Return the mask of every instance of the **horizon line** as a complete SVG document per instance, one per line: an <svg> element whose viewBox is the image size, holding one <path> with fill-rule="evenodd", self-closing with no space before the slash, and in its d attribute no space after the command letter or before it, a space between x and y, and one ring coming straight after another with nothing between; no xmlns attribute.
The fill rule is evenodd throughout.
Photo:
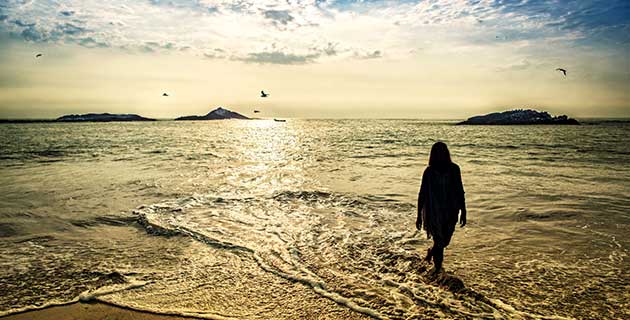
<svg viewBox="0 0 630 320"><path fill-rule="evenodd" d="M355 118L341 117L288 117L276 116L278 117L261 118L235 119L222 119L200 120L196 120L199 121L226 120L271 120L280 118L284 119L303 120L412 120L435 121L456 121L465 120L469 118L446 118L438 117L434 118L404 117L385 118L373 117L359 117ZM0 118L0 121L49 121L53 122L60 117L52 118L45 118L29 117L21 118L7 117L5 118ZM593 116L589 117L574 117L575 119L590 120L617 120L626 119L630 120L630 116L613 117L607 116ZM146 118L158 121L176 121L176 118L159 118ZM145 122L143 121L110 121L113 122ZM90 122L89 120L84 122Z"/></svg>

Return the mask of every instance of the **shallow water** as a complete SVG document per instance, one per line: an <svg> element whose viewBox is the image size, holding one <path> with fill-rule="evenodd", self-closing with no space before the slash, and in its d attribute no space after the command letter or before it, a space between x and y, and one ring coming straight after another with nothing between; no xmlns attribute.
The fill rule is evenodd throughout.
<svg viewBox="0 0 630 320"><path fill-rule="evenodd" d="M629 123L603 123L579 126L454 126L450 123L407 120L294 120L284 123L258 120L246 121L0 125L0 315L68 301L97 299L138 309L215 318L294 318L320 315L324 318L552 318L629 318L630 285L628 254L630 223L630 155L626 141L630 133ZM449 279L430 277L420 259L431 242L414 230L416 195L431 144L438 140L448 142L454 161L461 166L469 211L468 226L457 230L444 257Z"/></svg>

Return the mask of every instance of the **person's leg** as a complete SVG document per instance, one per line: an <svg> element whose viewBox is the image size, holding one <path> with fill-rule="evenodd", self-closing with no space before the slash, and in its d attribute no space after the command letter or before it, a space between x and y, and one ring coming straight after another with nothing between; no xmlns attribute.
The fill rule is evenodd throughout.
<svg viewBox="0 0 630 320"><path fill-rule="evenodd" d="M426 262L430 262L433 256L432 251L433 248L432 247L427 249L427 254L424 259Z"/></svg>
<svg viewBox="0 0 630 320"><path fill-rule="evenodd" d="M435 269L435 273L439 272L441 270L442 266L444 251L444 247L434 243L434 247L432 248L432 252Z"/></svg>
<svg viewBox="0 0 630 320"><path fill-rule="evenodd" d="M441 271L444 257L444 250L449 244L451 240L455 227L457 220L456 218L448 223L447 223L442 226L442 231L439 238L435 241L432 254L435 267L435 273ZM457 217L457 215L453 215L453 217Z"/></svg>

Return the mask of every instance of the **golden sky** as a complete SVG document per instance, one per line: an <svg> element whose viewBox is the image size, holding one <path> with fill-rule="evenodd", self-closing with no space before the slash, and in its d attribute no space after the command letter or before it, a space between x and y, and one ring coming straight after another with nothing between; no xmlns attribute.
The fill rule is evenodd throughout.
<svg viewBox="0 0 630 320"><path fill-rule="evenodd" d="M498 5L492 1L370 1L257 1L181 1L136 2L120 1L9 1L6 7L0 9L0 118L54 118L64 114L93 112L136 113L149 117L172 118L183 115L205 114L219 105L250 116L255 108L265 117L348 118L423 118L460 119L487 112L526 107L577 117L630 117L630 42L628 38L629 18L616 12L624 9L623 2L606 2L609 8L597 8L608 23L578 13L586 8L555 2L558 8L539 6L533 1L524 1L525 6ZM270 93L269 98L259 98L260 89ZM568 70L566 77L556 70L559 66Z"/></svg>

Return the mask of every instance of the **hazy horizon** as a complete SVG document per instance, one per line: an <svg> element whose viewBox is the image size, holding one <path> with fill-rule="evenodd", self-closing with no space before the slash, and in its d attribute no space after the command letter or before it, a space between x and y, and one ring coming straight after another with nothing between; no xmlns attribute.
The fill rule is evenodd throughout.
<svg viewBox="0 0 630 320"><path fill-rule="evenodd" d="M457 121L464 120L477 115L482 115L481 113L462 117L378 117L373 116L371 117L308 117L283 116L279 115L267 116L260 116L259 113L253 114L253 112L240 112L225 106L217 106L205 112L201 112L192 114L182 114L169 117L151 117L144 114L136 114L148 118L154 119L158 121L171 121L181 116L194 116L192 115L202 116L219 107L221 107L241 114L247 116L252 120L271 120L274 118L282 118L300 120L409 120L432 121ZM93 112L83 112L79 113L75 112L64 113L57 116L47 117L40 117L36 116L26 117L8 117L0 118L0 120L53 120L64 115L79 114L87 114L92 113L96 114L105 113L113 113L106 111L101 112L95 111ZM621 116L617 117L603 116L596 116L574 117L570 116L570 118L574 118L578 120L623 120L630 119L630 116ZM485 113L509 111L516 108L498 110ZM532 109L539 111L548 111L541 108ZM553 116L557 116L565 114L549 113ZM116 114L127 114L127 112L120 112ZM237 119L224 119L227 120L239 120Z"/></svg>

